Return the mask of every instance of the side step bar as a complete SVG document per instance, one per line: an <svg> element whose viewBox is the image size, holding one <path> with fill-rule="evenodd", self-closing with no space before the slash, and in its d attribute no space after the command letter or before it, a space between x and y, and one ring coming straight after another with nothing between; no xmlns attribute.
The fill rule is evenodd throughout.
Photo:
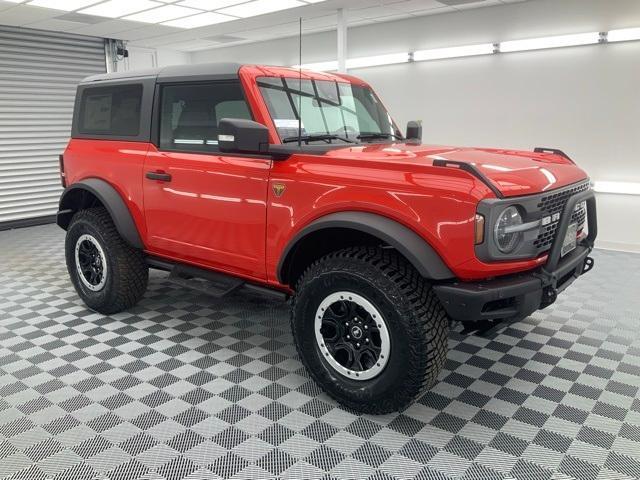
<svg viewBox="0 0 640 480"><path fill-rule="evenodd" d="M171 270L168 281L179 286L197 291L201 293L210 295L217 298L221 298L240 288L244 283L242 280L212 272L195 268L190 266L177 265Z"/></svg>
<svg viewBox="0 0 640 480"><path fill-rule="evenodd" d="M245 282L243 279L221 273L208 270L193 266L175 263L154 257L147 257L147 263L150 267L170 272L168 281L181 287L197 291L203 294L217 298L221 298L226 296L233 292L243 289L263 295L282 300L286 300L288 295L281 291Z"/></svg>

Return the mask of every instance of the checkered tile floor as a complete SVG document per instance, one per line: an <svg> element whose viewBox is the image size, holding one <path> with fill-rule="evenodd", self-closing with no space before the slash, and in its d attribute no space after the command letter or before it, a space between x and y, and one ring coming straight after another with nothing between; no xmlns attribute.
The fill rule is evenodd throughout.
<svg viewBox="0 0 640 480"><path fill-rule="evenodd" d="M553 306L489 338L451 334L449 359L438 383L433 390L402 414L362 416L339 407L313 383L298 360L289 333L287 305L248 295L217 300L171 286L163 273L153 273L146 298L133 310L107 317L86 310L69 282L63 259L63 233L55 225L0 232L0 479L157 480L238 478L347 479L632 479L640 476L640 255L596 251L596 269L569 289Z"/></svg>

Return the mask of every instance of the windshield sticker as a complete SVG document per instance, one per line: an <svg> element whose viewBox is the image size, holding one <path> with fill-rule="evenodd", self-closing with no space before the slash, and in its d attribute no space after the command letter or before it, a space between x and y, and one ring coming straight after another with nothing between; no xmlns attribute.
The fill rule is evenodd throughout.
<svg viewBox="0 0 640 480"><path fill-rule="evenodd" d="M306 131L304 127L304 123L301 123L301 128L299 132L299 123L297 119L273 119L276 126L279 136L283 139L295 137L299 135L306 135Z"/></svg>
<svg viewBox="0 0 640 480"><path fill-rule="evenodd" d="M274 119L275 126L279 129L281 128L288 129L293 128L298 129L299 127L299 123L298 119ZM304 129L304 123L302 123L301 128Z"/></svg>

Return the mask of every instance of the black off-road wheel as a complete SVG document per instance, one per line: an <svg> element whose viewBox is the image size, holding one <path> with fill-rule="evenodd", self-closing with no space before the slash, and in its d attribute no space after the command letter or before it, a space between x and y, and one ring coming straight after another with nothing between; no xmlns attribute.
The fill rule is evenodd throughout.
<svg viewBox="0 0 640 480"><path fill-rule="evenodd" d="M148 280L148 267L145 262L141 251L132 247L122 239L106 209L99 207L79 211L73 217L66 234L65 249L67 268L73 284L80 297L89 308L103 314L113 314L124 310L136 304L146 291Z"/></svg>
<svg viewBox="0 0 640 480"><path fill-rule="evenodd" d="M318 260L307 269L298 282L292 305L291 326L298 353L313 379L330 395L343 405L361 413L382 414L405 409L435 383L446 359L449 327L447 316L438 299L428 283L415 268L394 250L372 247L357 247L334 252Z"/></svg>

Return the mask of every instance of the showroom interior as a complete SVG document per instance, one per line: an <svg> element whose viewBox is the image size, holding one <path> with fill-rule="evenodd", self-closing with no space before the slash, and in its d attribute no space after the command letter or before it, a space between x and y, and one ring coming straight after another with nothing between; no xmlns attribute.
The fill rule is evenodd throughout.
<svg viewBox="0 0 640 480"><path fill-rule="evenodd" d="M640 478L640 12L639 0L0 0L0 480L428 479L449 480L630 480ZM586 249L570 285L541 292L553 296L519 317L472 324L455 318L437 287L475 280L479 293L501 273L437 278L415 266L408 225L371 244L378 221L359 216L365 252L399 259L414 272L409 288L443 302L446 352L437 377L401 408L380 413L354 408L326 389L296 344L302 292L268 271L286 265L283 234L295 217L292 196L319 189L304 179L321 178L348 148L340 174L347 184L362 174L361 198L341 198L335 185L299 209L320 210L329 196L373 216L378 188L379 151L390 162L406 162L406 172L385 177L396 206L416 197L429 206L433 191L445 207L414 213L416 220L438 214L437 234L452 250L461 240L446 232L472 231L470 251L497 235L479 214L464 218L456 212L477 194L504 203L509 196L546 195L560 177L588 176L574 206L587 210L573 254L560 239L548 243L560 266ZM253 153L220 154L244 124L223 125L206 156L246 167L247 173L208 192L211 204L226 209L224 230L198 232L227 239L246 263L255 244L268 282L251 282L247 273L228 277L225 268L201 282L154 252L142 235L132 242L115 216L161 177L131 177L132 168L95 170L92 161L133 162L158 146L152 133L165 118L185 117L199 83L173 104L174 113L164 115L169 89L183 77L240 79L250 105L270 87L263 74L227 72L235 64L287 67L281 82L297 115L289 84L306 80L316 90L310 108L347 101L337 80L374 89L367 97L390 114L391 133L373 135L370 145L334 134L303 138L301 117L268 121L269 132L293 131L293 141ZM82 239L69 247L69 238L84 209L95 211L100 208L128 254L126 263L142 262L149 281L138 302L109 314L87 301L73 275L86 275L80 265ZM137 112L151 119L148 138L99 140L76 127L91 106L79 98L102 82L116 87L139 78L156 85ZM75 207L63 201L71 183L86 181L93 171L103 171L106 184L129 185L112 205L104 198ZM192 213L173 207L168 218L150 206L159 197L145 196L144 210L127 213L132 228L152 221L198 229ZM264 196L233 198L233 187L247 191L260 183L257 161L295 183L273 183ZM248 228L233 224L232 213L243 202L263 216ZM300 286L324 275L320 255L299 270ZM404 350L395 333L379 326L383 353ZM535 282L561 282L545 269L546 253L536 259ZM566 198L570 220L549 217L563 233L575 227L573 205ZM320 97L317 86L324 80L338 91L335 103ZM334 237L303 245L330 255ZM192 205L189 191L180 192L174 178L176 205ZM187 150L195 140L175 138L186 147L181 162L204 156ZM533 170L549 183L534 191ZM427 148L434 166L419 171ZM376 312L375 294L359 304ZM97 263L112 250L97 245ZM355 392L372 379L350 382ZM499 308L520 308L520 300L504 303ZM344 382L338 365L330 376ZM207 289L224 275L220 289ZM446 271L463 267L444 261ZM508 230L519 235L526 223Z"/></svg>

